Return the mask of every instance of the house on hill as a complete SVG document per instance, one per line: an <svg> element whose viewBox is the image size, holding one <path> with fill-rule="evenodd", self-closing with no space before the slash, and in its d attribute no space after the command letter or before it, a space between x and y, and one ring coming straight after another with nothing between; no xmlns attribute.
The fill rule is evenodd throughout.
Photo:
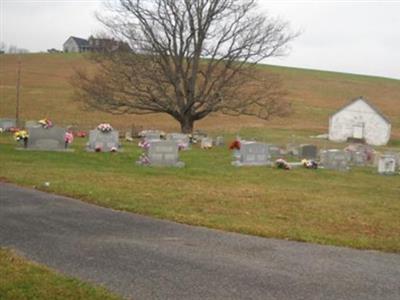
<svg viewBox="0 0 400 300"><path fill-rule="evenodd" d="M85 39L72 36L71 36L64 42L63 47L63 51L66 52L85 52L90 51L90 46L88 40Z"/></svg>
<svg viewBox="0 0 400 300"><path fill-rule="evenodd" d="M340 109L330 117L329 124L329 140L333 141L342 142L350 140L356 140L366 142L367 144L379 146L382 145L386 145L390 139L391 129L391 124L388 118L370 103L362 97L358 97Z"/></svg>
<svg viewBox="0 0 400 300"><path fill-rule="evenodd" d="M131 49L127 43L119 41L113 39L103 38L95 38L91 35L88 40L71 36L63 45L64 52L85 52L89 51L94 52L112 52L120 50L126 51L130 51Z"/></svg>

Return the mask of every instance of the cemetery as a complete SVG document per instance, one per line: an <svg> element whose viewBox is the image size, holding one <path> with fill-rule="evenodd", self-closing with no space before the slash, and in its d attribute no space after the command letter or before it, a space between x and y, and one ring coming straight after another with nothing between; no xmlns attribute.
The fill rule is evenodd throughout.
<svg viewBox="0 0 400 300"><path fill-rule="evenodd" d="M398 155L400 148L377 149L357 144L341 144L311 140L301 133L295 141L291 138L292 132L279 130L249 131L220 135L217 131L203 135L197 144L191 143L189 136L151 131L131 142L120 141L116 129L102 131L97 127L85 138L76 139L68 147L76 151L68 155L55 152L56 157L33 152L14 151L16 142L10 134L0 134L2 154L0 175L18 183L77 197L83 194L85 199L95 199L98 204L140 213L154 215L191 224L197 224L253 234L287 238L330 244L333 239L337 245L349 245L346 235L352 235L351 246L396 251L400 248L400 243L377 241L374 237L364 233L359 225L354 225L350 231L346 215L351 214L376 223L379 216L368 215L368 206L360 210L364 203L370 201L379 207L380 199L385 198L385 222L381 230L385 231L395 219L396 212L399 207L397 185L399 178ZM65 131L55 126L46 129L42 126L28 126L25 133L21 132L19 146L23 147L24 134L29 135L27 146L56 149L65 148ZM86 150L93 151L101 145L101 152L108 152L116 145L121 149L122 143L125 151L117 155L88 155ZM243 209L260 218L257 222L259 229L255 230ZM318 231L313 230L316 216L327 214ZM51 141L44 141L40 133L52 131ZM28 159L31 164L18 165L19 159ZM295 234L291 231L292 226L300 226L301 231ZM189 143L185 152L181 142ZM364 189L370 192L360 195L358 191ZM326 222L333 213L336 219ZM43 174L35 169L47 169ZM266 224L262 216L269 216ZM106 186L97 183L107 182ZM331 208L325 211L326 204ZM335 232L331 232L334 223ZM242 137L234 143L238 136ZM281 220L282 215L288 216Z"/></svg>

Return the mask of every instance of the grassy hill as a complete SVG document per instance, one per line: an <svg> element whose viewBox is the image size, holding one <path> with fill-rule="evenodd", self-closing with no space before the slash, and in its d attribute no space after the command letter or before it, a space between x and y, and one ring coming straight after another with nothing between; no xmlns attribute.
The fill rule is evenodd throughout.
<svg viewBox="0 0 400 300"><path fill-rule="evenodd" d="M250 117L231 117L215 114L197 123L197 128L209 131L221 131L236 132L243 128L261 128L266 127L293 130L309 130L315 132L326 132L328 127L328 118L330 114L352 99L361 95L367 98L391 119L393 127L392 134L395 139L400 138L400 80L358 75L302 69L260 65L265 71L279 74L283 80L292 102L294 111L292 115L286 118L272 120L267 122ZM77 124L84 128L90 128L103 121L110 122L116 127L127 128L134 124L143 126L147 128L160 128L166 130L178 130L178 125L171 117L164 115L136 116L134 115L116 116L96 111L86 111L82 109L82 104L72 98L72 89L68 80L76 68L93 67L79 54L29 54L21 56L22 63L21 92L21 118L25 120L42 118L46 116L52 119L55 123L64 125L71 124ZM9 117L15 115L15 91L17 60L17 55L1 55L0 60L0 92L1 98L0 117Z"/></svg>

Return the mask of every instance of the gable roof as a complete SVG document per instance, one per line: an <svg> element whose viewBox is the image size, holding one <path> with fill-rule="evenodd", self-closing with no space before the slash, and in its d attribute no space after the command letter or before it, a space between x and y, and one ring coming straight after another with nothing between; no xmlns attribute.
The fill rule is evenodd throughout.
<svg viewBox="0 0 400 300"><path fill-rule="evenodd" d="M331 115L331 119L333 117L337 114L341 112L350 106L354 103L360 100L367 104L370 108L376 112L381 118L389 124L391 124L391 122L377 107L367 100L362 96L358 96L360 97L355 98L352 100L347 104Z"/></svg>
<svg viewBox="0 0 400 300"><path fill-rule="evenodd" d="M73 39L79 47L85 47L89 46L89 44L88 40L82 38L71 36L70 39Z"/></svg>

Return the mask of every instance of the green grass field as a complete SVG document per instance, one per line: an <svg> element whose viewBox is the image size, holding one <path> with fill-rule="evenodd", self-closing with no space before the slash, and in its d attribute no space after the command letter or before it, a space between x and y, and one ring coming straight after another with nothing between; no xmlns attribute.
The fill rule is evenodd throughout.
<svg viewBox="0 0 400 300"><path fill-rule="evenodd" d="M0 299L5 300L28 300L32 299L61 300L68 300L72 299L77 300L116 300L121 298L111 293L100 287L94 287L89 284L80 281L57 273L35 263L29 261L8 250L0 248Z"/></svg>
<svg viewBox="0 0 400 300"><path fill-rule="evenodd" d="M400 252L400 180L399 176L379 176L375 168L356 168L346 173L324 170L312 170L300 169L285 171L264 167L240 168L231 166L231 154L227 148L215 148L208 151L194 147L191 151L181 152L181 158L187 164L184 169L142 167L134 164L142 151L134 144L125 144L123 153L88 153L84 151L85 139L76 139L73 146L75 152L64 153L15 150L16 145L11 136L1 135L0 177L15 183L77 198L102 206L185 223L262 236L365 249L373 249L391 252ZM290 138L292 131L278 130L263 131L252 129L240 132L245 137L255 136L278 142L284 137ZM296 136L299 141L306 140L310 132L299 131ZM51 182L49 187L44 187L44 182Z"/></svg>

